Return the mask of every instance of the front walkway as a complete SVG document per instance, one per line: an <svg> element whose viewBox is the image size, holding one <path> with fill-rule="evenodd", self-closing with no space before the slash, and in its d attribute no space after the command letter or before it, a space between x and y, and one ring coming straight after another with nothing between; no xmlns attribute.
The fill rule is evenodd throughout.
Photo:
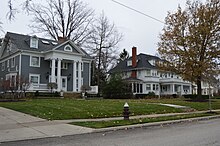
<svg viewBox="0 0 220 146"><path fill-rule="evenodd" d="M31 139L42 138L58 136L71 135L77 134L88 133L92 132L92 129L68 124L64 123L61 123L53 121L49 121L18 112L8 109L0 107L0 142L11 141L22 140Z"/></svg>

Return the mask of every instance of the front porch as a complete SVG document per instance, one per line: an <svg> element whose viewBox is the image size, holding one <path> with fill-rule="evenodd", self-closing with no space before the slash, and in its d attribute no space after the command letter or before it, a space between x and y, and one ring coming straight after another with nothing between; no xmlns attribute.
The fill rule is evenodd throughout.
<svg viewBox="0 0 220 146"><path fill-rule="evenodd" d="M182 95L191 94L191 85L177 84L162 84L160 85L161 89L160 94L163 95L174 95L172 94Z"/></svg>

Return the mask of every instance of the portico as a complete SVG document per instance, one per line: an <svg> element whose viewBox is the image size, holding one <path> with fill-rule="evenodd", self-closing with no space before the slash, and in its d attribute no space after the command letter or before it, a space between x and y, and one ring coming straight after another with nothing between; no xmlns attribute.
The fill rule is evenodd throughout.
<svg viewBox="0 0 220 146"><path fill-rule="evenodd" d="M82 61L70 60L65 60L58 58L52 58L50 59L51 63L51 71L50 78L49 82L58 84L57 85L57 89L55 90L59 92L62 90L66 91L65 87L67 84L66 82L70 80L72 80L72 87L73 85L72 91L75 92L79 92L81 87L83 83L82 72L83 63ZM71 66L73 67L69 67L68 70L71 69L72 74L68 74L68 76L63 74L62 73L64 69L61 65L65 63L67 63L67 66Z"/></svg>

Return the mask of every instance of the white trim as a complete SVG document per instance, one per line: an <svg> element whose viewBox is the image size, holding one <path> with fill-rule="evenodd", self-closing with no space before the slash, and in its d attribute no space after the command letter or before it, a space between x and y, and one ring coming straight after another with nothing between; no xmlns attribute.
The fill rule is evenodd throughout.
<svg viewBox="0 0 220 146"><path fill-rule="evenodd" d="M12 68L15 67L15 57L11 58L11 66Z"/></svg>
<svg viewBox="0 0 220 146"><path fill-rule="evenodd" d="M15 79L14 82L14 86L16 86L17 74L18 73L9 73L5 75L6 79L6 80L10 79L10 88L12 85L12 76L16 77L13 79Z"/></svg>
<svg viewBox="0 0 220 146"><path fill-rule="evenodd" d="M10 66L10 59L8 59L7 62L7 68L11 67Z"/></svg>
<svg viewBox="0 0 220 146"><path fill-rule="evenodd" d="M17 56L21 53L19 51L17 52L13 55L12 56L8 56L1 58L0 63L7 61L7 60ZM3 58L4 58L4 59L3 60Z"/></svg>
<svg viewBox="0 0 220 146"><path fill-rule="evenodd" d="M19 76L21 76L21 69L22 63L21 65L22 60L21 56L22 57L21 53L20 52L19 59Z"/></svg>
<svg viewBox="0 0 220 146"><path fill-rule="evenodd" d="M76 90L76 61L73 61L73 92L77 91Z"/></svg>
<svg viewBox="0 0 220 146"><path fill-rule="evenodd" d="M70 43L73 47L75 49L82 55L86 55L85 54L82 50L81 52L81 48L80 48L74 44L71 40L69 40L67 41L63 43L62 43L54 48L53 47L53 51L54 51L58 48L68 43Z"/></svg>
<svg viewBox="0 0 220 146"><path fill-rule="evenodd" d="M41 57L35 56L30 56L30 67L40 67L41 59ZM39 65L33 65L32 62L32 58L35 57L39 59Z"/></svg>
<svg viewBox="0 0 220 146"><path fill-rule="evenodd" d="M30 48L37 49L38 49L38 40L37 36L32 36L30 39ZM34 42L36 43L33 43Z"/></svg>
<svg viewBox="0 0 220 146"><path fill-rule="evenodd" d="M57 66L57 90L60 91L61 89L61 59L58 59Z"/></svg>
<svg viewBox="0 0 220 146"><path fill-rule="evenodd" d="M64 48L64 51L71 52L73 51L72 45L71 47L68 43ZM66 49L67 48L68 48L69 46L70 50Z"/></svg>
<svg viewBox="0 0 220 146"><path fill-rule="evenodd" d="M22 55L31 56L36 56L36 55L40 57L44 57L44 53L43 55L44 52L40 52L27 50L22 50Z"/></svg>
<svg viewBox="0 0 220 146"><path fill-rule="evenodd" d="M5 69L5 62L2 62L1 67L1 71L4 71Z"/></svg>
<svg viewBox="0 0 220 146"><path fill-rule="evenodd" d="M29 81L31 84L31 77L33 76L38 77L38 83L37 84L33 83L32 82L33 86L38 87L39 87L40 81L40 74L35 74L29 73Z"/></svg>
<svg viewBox="0 0 220 146"><path fill-rule="evenodd" d="M89 63L89 72L88 70L89 76L89 86L91 86L91 63Z"/></svg>

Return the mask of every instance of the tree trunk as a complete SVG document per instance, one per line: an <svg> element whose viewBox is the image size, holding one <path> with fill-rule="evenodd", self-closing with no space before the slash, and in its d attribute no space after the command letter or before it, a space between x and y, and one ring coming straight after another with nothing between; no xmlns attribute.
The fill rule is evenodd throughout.
<svg viewBox="0 0 220 146"><path fill-rule="evenodd" d="M98 89L98 93L100 93L100 76L101 72L100 74L101 68L101 48L102 50L101 45L99 49L98 63L98 68L97 79Z"/></svg>
<svg viewBox="0 0 220 146"><path fill-rule="evenodd" d="M202 91L201 82L201 76L198 76L197 79L197 95L198 99L201 99L202 95Z"/></svg>

